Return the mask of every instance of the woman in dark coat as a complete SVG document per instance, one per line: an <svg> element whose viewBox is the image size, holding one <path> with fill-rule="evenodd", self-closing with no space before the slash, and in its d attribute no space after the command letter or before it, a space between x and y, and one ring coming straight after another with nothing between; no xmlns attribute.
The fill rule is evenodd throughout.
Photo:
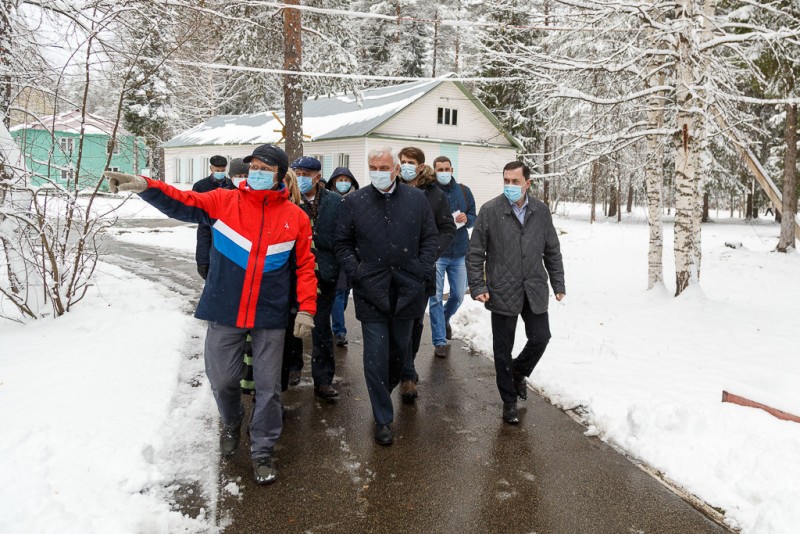
<svg viewBox="0 0 800 534"><path fill-rule="evenodd" d="M336 295L333 306L331 315L332 323L332 328L335 339L336 345L340 347L346 347L348 343L347 336L347 331L344 314L349 298L350 291L352 287L352 282L342 269L339 275L339 279L337 284ZM359 189L359 183L347 167L337 167L331 175L326 185L327 189L337 192L343 196Z"/></svg>

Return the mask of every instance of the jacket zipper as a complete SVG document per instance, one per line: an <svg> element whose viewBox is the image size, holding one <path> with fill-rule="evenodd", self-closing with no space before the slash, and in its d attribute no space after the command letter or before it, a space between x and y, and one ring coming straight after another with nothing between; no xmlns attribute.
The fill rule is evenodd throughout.
<svg viewBox="0 0 800 534"><path fill-rule="evenodd" d="M245 320L245 327L249 322L249 317L250 303L252 298L255 275L255 270L257 267L260 251L264 227L265 212L267 204L267 200L265 197L262 202L262 214L260 229L256 251L256 263L252 272L251 279L249 286Z"/></svg>

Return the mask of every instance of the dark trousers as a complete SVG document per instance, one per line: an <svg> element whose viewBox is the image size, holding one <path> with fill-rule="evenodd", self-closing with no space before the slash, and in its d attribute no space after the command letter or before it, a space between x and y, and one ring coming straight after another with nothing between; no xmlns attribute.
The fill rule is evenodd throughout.
<svg viewBox="0 0 800 534"><path fill-rule="evenodd" d="M392 391L398 384L409 349L413 320L399 320L395 319L387 322L362 322L363 350L363 366L374 417L376 424L388 424L393 422L393 406L391 396Z"/></svg>
<svg viewBox="0 0 800 534"><path fill-rule="evenodd" d="M418 376L415 367L415 359L421 344L421 340L424 327L424 320L425 316L423 316L413 320L410 347L404 366L401 378L402 381L412 380L417 382Z"/></svg>
<svg viewBox="0 0 800 534"><path fill-rule="evenodd" d="M549 321L547 312L540 314L533 313L526 297L521 315L524 321L527 343L516 359L512 359L512 353L518 316L508 316L492 313L491 317L494 358L496 373L496 380L499 392L504 403L517 401L517 397L513 382L513 372L526 377L530 375L544 353L550 339Z"/></svg>
<svg viewBox="0 0 800 534"><path fill-rule="evenodd" d="M334 344L331 326L331 312L336 295L336 283L318 281L318 292L316 302L317 309L314 318L314 327L312 333L313 346L312 353L312 374L315 387L332 384L335 371L334 350Z"/></svg>
<svg viewBox="0 0 800 534"><path fill-rule="evenodd" d="M281 375L281 390L286 391L288 387L289 377L290 371L301 371L303 367L303 340L293 336L296 314L290 314L285 336L285 340L283 348L283 357Z"/></svg>

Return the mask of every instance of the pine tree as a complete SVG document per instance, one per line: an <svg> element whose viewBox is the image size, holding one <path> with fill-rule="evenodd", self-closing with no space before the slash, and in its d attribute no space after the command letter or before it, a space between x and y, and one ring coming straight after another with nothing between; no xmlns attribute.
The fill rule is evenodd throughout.
<svg viewBox="0 0 800 534"><path fill-rule="evenodd" d="M533 31L518 28L528 26L531 9L530 2L522 0L496 0L486 3L485 9L488 14L486 21L495 24L478 32L479 38L477 48L469 62L474 67L467 72L488 78L501 77L519 77L519 80L483 83L476 86L476 95L498 118L505 128L522 142L528 153L535 153L543 127L537 118L533 102L535 93L528 80L530 73L523 67L518 66L516 59L521 53L520 49L535 45L539 36Z"/></svg>
<svg viewBox="0 0 800 534"><path fill-rule="evenodd" d="M157 19L152 17L153 13L143 4L137 18L130 26L130 34L127 39L140 45L140 52L129 59L128 67L131 72L130 81L124 92L123 117L126 128L132 133L144 138L149 150L149 165L152 177L164 179L160 174L161 162L159 146L172 132L171 123L176 117L172 104L174 93L174 72L166 60L171 47L167 35L156 23Z"/></svg>

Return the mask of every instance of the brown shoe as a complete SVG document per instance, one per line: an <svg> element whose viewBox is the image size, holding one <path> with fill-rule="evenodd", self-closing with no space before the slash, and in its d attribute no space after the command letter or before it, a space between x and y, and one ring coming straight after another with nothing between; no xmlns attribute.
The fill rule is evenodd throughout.
<svg viewBox="0 0 800 534"><path fill-rule="evenodd" d="M439 358L444 358L448 357L448 346L446 345L438 345L440 346L435 346L434 353L435 356Z"/></svg>
<svg viewBox="0 0 800 534"><path fill-rule="evenodd" d="M415 381L411 380L406 380L401 382L400 387L400 391L402 402L406 404L413 404L418 395L417 389Z"/></svg>
<svg viewBox="0 0 800 534"><path fill-rule="evenodd" d="M450 323L446 323L446 338L447 340L451 340L452 338L452 331Z"/></svg>

